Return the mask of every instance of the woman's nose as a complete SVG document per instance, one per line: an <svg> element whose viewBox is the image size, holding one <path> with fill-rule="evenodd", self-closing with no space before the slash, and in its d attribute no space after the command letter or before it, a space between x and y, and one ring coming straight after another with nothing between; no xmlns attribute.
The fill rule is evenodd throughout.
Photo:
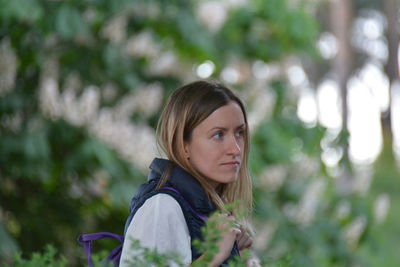
<svg viewBox="0 0 400 267"><path fill-rule="evenodd" d="M241 149L238 140L236 140L235 136L232 136L230 139L228 146L228 153L236 156L240 155Z"/></svg>

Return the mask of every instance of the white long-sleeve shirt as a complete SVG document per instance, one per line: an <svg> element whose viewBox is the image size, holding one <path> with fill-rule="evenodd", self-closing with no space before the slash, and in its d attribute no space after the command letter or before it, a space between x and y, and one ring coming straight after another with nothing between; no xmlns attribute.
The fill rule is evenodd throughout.
<svg viewBox="0 0 400 267"><path fill-rule="evenodd" d="M188 265L192 262L191 249L191 240L189 232L183 213L179 204L174 198L167 194L159 193L146 200L144 204L138 209L129 226L126 233L120 261L120 267L127 267L127 261L135 255L135 251L131 250L132 239L139 240L141 247L156 248L158 252L162 254L170 252L178 253L184 265Z"/></svg>

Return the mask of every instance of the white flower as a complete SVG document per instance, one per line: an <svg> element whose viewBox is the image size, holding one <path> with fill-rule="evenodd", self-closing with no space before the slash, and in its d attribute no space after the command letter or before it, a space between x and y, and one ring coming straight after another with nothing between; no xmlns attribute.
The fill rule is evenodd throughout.
<svg viewBox="0 0 400 267"><path fill-rule="evenodd" d="M132 56L139 57L147 57L152 58L156 56L160 53L160 46L156 43L154 41L152 37L152 35L150 31L147 30L129 38L126 44L126 50L127 54Z"/></svg>
<svg viewBox="0 0 400 267"><path fill-rule="evenodd" d="M177 72L179 68L178 64L180 64L176 55L171 51L167 51L162 53L161 53L159 57L152 60L149 67L150 71L152 74L165 75L175 75Z"/></svg>
<svg viewBox="0 0 400 267"><path fill-rule="evenodd" d="M296 211L296 221L301 225L306 226L310 225L315 216L315 214L323 193L326 186L326 182L322 179L317 179L310 184L307 188L298 205Z"/></svg>
<svg viewBox="0 0 400 267"><path fill-rule="evenodd" d="M340 201L336 207L336 217L339 219L343 219L347 218L350 214L351 210L351 206L349 202L350 201Z"/></svg>
<svg viewBox="0 0 400 267"><path fill-rule="evenodd" d="M81 96L77 97L78 86L80 86L79 78L70 79L61 95L60 95L57 82L58 70L51 69L49 66L57 66L56 62L47 65L43 68L40 89L40 106L42 111L45 116L55 119L63 118L71 124L76 126L88 128L89 132L115 150L120 155L139 169L145 171L148 167L153 157L158 154L155 139L155 132L150 126L144 125L135 125L130 121L129 116L134 111L140 112L145 116L151 116L156 112L161 104L163 91L161 85L157 83L150 84L123 98L120 103L114 108L103 108L99 110L100 100L100 93L98 88L94 85L85 88Z"/></svg>
<svg viewBox="0 0 400 267"><path fill-rule="evenodd" d="M354 249L357 247L358 243L359 240L366 227L367 221L367 219L363 216L361 216L356 218L345 228L344 229L344 233L350 248Z"/></svg>
<svg viewBox="0 0 400 267"><path fill-rule="evenodd" d="M275 191L279 189L285 181L287 173L286 168L280 165L270 165L264 169L259 177L260 183L263 187L264 188L269 191Z"/></svg>
<svg viewBox="0 0 400 267"><path fill-rule="evenodd" d="M58 62L55 58L51 57L43 65L41 72L40 83L39 100L39 104L42 111L44 115L55 120L61 117L63 112L62 107L62 102L60 98L59 87L58 83L59 67Z"/></svg>
<svg viewBox="0 0 400 267"><path fill-rule="evenodd" d="M148 117L156 113L162 103L162 99L163 91L162 87L160 83L152 83L140 90L138 92L136 96L139 100L138 101L138 111Z"/></svg>
<svg viewBox="0 0 400 267"><path fill-rule="evenodd" d="M264 222L258 227L254 236L254 245L255 249L260 250L258 251L264 250L267 248L275 233L277 228L277 224L272 221L267 221L269 222Z"/></svg>
<svg viewBox="0 0 400 267"><path fill-rule="evenodd" d="M161 104L163 91L160 83L152 83L142 88L138 89L122 98L115 108L115 116L119 119L125 119L129 117L133 112L139 112L143 115L147 117L153 115L159 108Z"/></svg>
<svg viewBox="0 0 400 267"><path fill-rule="evenodd" d="M84 91L79 101L78 106L79 112L85 123L88 123L97 115L100 102L100 95L99 90L97 87L92 85L92 86L87 87Z"/></svg>
<svg viewBox="0 0 400 267"><path fill-rule="evenodd" d="M262 121L269 119L271 117L276 100L276 95L270 88L266 88L260 85L254 85L253 90L247 97L251 105L251 109L248 112L248 120L250 132L254 132L254 131Z"/></svg>
<svg viewBox="0 0 400 267"><path fill-rule="evenodd" d="M364 196L368 193L372 180L373 176L372 169L370 168L365 167L357 171L355 177L353 177L353 181L352 186L354 192Z"/></svg>
<svg viewBox="0 0 400 267"><path fill-rule="evenodd" d="M49 78L42 80L39 93L39 99L40 107L44 115L53 119L54 120L59 119L62 115L62 110L60 100L60 98L57 81L54 79L49 77Z"/></svg>
<svg viewBox="0 0 400 267"><path fill-rule="evenodd" d="M127 15L123 14L119 14L113 18L107 23L106 23L101 32L102 36L107 39L111 42L115 44L119 44L123 42L126 38L126 29L128 21Z"/></svg>
<svg viewBox="0 0 400 267"><path fill-rule="evenodd" d="M19 132L21 130L22 122L22 113L20 112L17 113L8 115L3 115L2 120L0 120L1 127L2 126L6 128L9 129L15 133Z"/></svg>
<svg viewBox="0 0 400 267"><path fill-rule="evenodd" d="M375 220L378 224L380 224L384 222L386 218L390 208L390 198L388 194L387 193L383 193L379 195L374 202L373 212Z"/></svg>
<svg viewBox="0 0 400 267"><path fill-rule="evenodd" d="M212 32L216 32L222 27L225 22L227 18L227 10L223 2L219 1L208 1L200 3L199 7L197 11L197 16L201 24L203 24L206 28Z"/></svg>

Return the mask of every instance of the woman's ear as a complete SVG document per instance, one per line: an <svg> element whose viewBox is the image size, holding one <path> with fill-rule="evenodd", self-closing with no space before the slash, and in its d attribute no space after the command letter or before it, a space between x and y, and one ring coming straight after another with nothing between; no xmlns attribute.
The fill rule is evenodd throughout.
<svg viewBox="0 0 400 267"><path fill-rule="evenodd" d="M185 141L184 144L184 150L185 158L189 160L190 158L190 154L189 150L190 152L189 147L189 143Z"/></svg>

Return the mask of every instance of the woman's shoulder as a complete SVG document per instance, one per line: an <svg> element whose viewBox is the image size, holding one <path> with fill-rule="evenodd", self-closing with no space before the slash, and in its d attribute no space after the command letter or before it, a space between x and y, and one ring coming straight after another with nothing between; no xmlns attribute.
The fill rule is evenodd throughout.
<svg viewBox="0 0 400 267"><path fill-rule="evenodd" d="M182 212L180 205L176 199L170 195L166 193L159 193L154 195L147 199L143 205L139 210L144 208L145 209L149 209L155 211L166 213L176 212L180 211L181 214Z"/></svg>
<svg viewBox="0 0 400 267"><path fill-rule="evenodd" d="M164 201L169 204L175 203L179 205L176 199L169 194L165 193L158 193L148 198L146 202L149 201Z"/></svg>

